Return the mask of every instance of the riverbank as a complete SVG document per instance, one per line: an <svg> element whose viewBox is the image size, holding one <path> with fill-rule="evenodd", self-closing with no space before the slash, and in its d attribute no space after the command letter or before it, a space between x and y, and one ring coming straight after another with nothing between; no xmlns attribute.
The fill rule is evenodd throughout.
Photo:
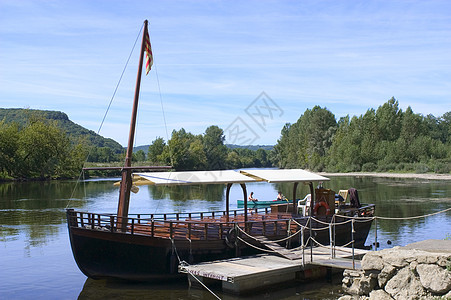
<svg viewBox="0 0 451 300"><path fill-rule="evenodd" d="M321 172L317 174L319 174L327 177L336 176L342 176L365 177L369 177L392 178L401 178L414 179L437 180L451 180L451 174L424 173L419 174L415 173L393 173L387 172L383 173L375 172L361 172L339 173L333 173Z"/></svg>
<svg viewBox="0 0 451 300"><path fill-rule="evenodd" d="M451 240L426 240L401 247L397 247L366 253L362 260L362 270L345 270L343 277L343 291L349 295L339 298L343 300L357 298L362 299L449 299L451 295Z"/></svg>

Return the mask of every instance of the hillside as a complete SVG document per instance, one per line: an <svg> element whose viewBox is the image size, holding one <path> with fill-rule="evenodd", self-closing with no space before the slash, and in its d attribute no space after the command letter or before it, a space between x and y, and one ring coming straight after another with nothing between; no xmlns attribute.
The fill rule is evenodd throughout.
<svg viewBox="0 0 451 300"><path fill-rule="evenodd" d="M91 130L89 130L71 121L65 113L57 111L36 110L28 109L6 109L0 108L0 121L5 121L6 123L15 122L23 127L30 118L42 118L56 121L59 127L66 131L72 141L87 140L89 144L99 147L107 147L112 149L114 153L120 153L123 151L123 147L117 142L112 139L103 137Z"/></svg>

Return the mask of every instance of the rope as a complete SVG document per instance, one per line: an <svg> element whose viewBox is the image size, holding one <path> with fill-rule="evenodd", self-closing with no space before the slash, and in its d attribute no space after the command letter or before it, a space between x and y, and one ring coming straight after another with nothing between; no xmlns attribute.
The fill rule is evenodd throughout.
<svg viewBox="0 0 451 300"><path fill-rule="evenodd" d="M190 265L185 261L181 261L180 264L181 269L185 270L188 273L199 283L208 291L217 299L221 300L221 298L219 297L211 290L201 281L197 278L197 276L185 268Z"/></svg>
<svg viewBox="0 0 451 300"><path fill-rule="evenodd" d="M176 254L177 258L179 262L179 266L188 273L195 279L205 288L214 296L218 299L221 300L221 298L219 297L212 291L203 283L197 278L195 274L194 274L185 268L190 265L185 261L180 260L180 258L177 251L174 240L173 238L170 238L172 245L173 248Z"/></svg>
<svg viewBox="0 0 451 300"><path fill-rule="evenodd" d="M172 150L169 144L169 137L167 123L165 115L165 111L164 109L162 95L161 91L159 78L156 64L155 66L155 71L156 75L160 101L162 112L164 124L165 125L166 139L168 142L167 146L168 145L171 163L172 166L173 164L173 155Z"/></svg>
<svg viewBox="0 0 451 300"><path fill-rule="evenodd" d="M294 233L293 234L281 239L277 240L270 240L273 242L277 243L285 241L292 238L301 232L302 228L301 229ZM258 241L258 239L251 235L250 235L246 232L240 227L237 224L237 228L243 233L250 238L254 239L254 240Z"/></svg>
<svg viewBox="0 0 451 300"><path fill-rule="evenodd" d="M376 218L384 220L409 220L414 219L423 218L435 215L446 212L451 210L451 208L450 208L437 212L420 216L407 217L401 218L382 217L374 217Z"/></svg>
<svg viewBox="0 0 451 300"><path fill-rule="evenodd" d="M249 243L237 236L237 239L249 246L261 251L271 253L275 253L277 252L273 250L269 250L261 248L258 247Z"/></svg>
<svg viewBox="0 0 451 300"><path fill-rule="evenodd" d="M354 217L342 215L336 215L337 217L341 217L350 219L354 219L357 222L364 222L376 219L387 220L409 220L423 218L443 213L449 211L451 211L451 207L440 211L424 215L419 216L405 217L383 217L379 216L367 217ZM362 221L363 218L366 221ZM336 223L334 224L338 224L340 223Z"/></svg>
<svg viewBox="0 0 451 300"><path fill-rule="evenodd" d="M313 217L310 218L314 220L318 223L329 226L330 224L339 225L343 225L350 222L352 221L350 220L338 223L336 222L325 222L317 219ZM338 215L333 215L336 216L340 216Z"/></svg>
<svg viewBox="0 0 451 300"><path fill-rule="evenodd" d="M97 131L97 135L98 133L99 135L107 116L113 101L116 94L119 86L121 82L126 69L129 63L131 57L134 51L137 41L138 41L142 31L144 24L143 24L140 29L129 55L116 86L110 100L104 115L100 125ZM79 175L75 185L72 191L71 196L65 208L67 209L69 206L74 196L76 190L81 178L84 174L83 170L82 170ZM90 149L87 155L83 165L87 163L88 159L90 156L93 149L91 146Z"/></svg>

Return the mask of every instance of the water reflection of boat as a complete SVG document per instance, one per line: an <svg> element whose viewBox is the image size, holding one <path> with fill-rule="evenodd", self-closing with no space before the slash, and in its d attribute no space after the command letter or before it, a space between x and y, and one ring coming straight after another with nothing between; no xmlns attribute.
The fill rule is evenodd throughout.
<svg viewBox="0 0 451 300"><path fill-rule="evenodd" d="M141 69L144 49L150 48L147 31L147 21L145 21L138 76L128 147L120 185L120 194L117 214L106 214L67 210L67 221L73 255L81 271L90 278L117 278L144 281L179 277L178 266L181 261L192 263L261 253L262 244L254 237L263 237L272 241L281 240L280 244L290 249L305 244L310 237L323 244L330 244L329 222L335 221L333 242L337 245L348 245L352 242L355 247L363 247L371 225L371 220L361 216L371 216L374 211L374 205L353 206L345 205L336 206L334 192L326 189L313 189L313 182L329 181L328 178L302 170L254 170L238 171L226 170L218 171L134 173L132 178L132 171L143 167L132 167L131 162ZM221 184L226 185L226 210L217 212L199 212L144 214L128 215L130 191L143 184L162 186ZM270 207L249 209L246 201L242 210L229 210L229 195L232 184L239 184L243 192L243 199L247 199L246 182L278 183L293 183L292 199L296 199L296 193L299 182L310 186L310 201L302 203L293 202L274 205ZM348 222L350 217L356 217L360 222Z"/></svg>

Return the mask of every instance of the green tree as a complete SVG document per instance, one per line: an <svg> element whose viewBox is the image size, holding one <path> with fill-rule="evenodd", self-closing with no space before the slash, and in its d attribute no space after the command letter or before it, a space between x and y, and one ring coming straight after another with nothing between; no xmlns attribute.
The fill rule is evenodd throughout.
<svg viewBox="0 0 451 300"><path fill-rule="evenodd" d="M0 121L0 172L6 172L9 176L14 177L18 164L19 164L17 152L18 148L19 132L19 127L17 123L11 123L6 125L4 121Z"/></svg>
<svg viewBox="0 0 451 300"><path fill-rule="evenodd" d="M144 151L142 150L138 150L137 152L133 153L133 161L141 162L146 160L146 155Z"/></svg>
<svg viewBox="0 0 451 300"><path fill-rule="evenodd" d="M307 109L294 125L286 124L282 130L280 138L275 148L280 167L285 167L292 168L296 167L320 170L324 168L326 159L326 154L332 143L332 139L337 127L335 116L328 110L319 106L315 106L312 110Z"/></svg>
<svg viewBox="0 0 451 300"><path fill-rule="evenodd" d="M224 144L225 139L223 130L217 126L214 125L207 128L203 137L203 146L207 161L207 168L210 170L225 169L226 165L227 152L227 148Z"/></svg>
<svg viewBox="0 0 451 300"><path fill-rule="evenodd" d="M201 139L197 137L190 143L189 150L189 161L190 169L197 170L206 170L208 166L208 160L206 154L204 150L204 146Z"/></svg>
<svg viewBox="0 0 451 300"><path fill-rule="evenodd" d="M242 167L242 165L239 154L234 150L233 150L229 152L226 159L226 165L228 169L237 169Z"/></svg>
<svg viewBox="0 0 451 300"><path fill-rule="evenodd" d="M71 156L71 145L69 139L63 130L59 129L54 121L46 123L41 120L32 120L20 133L18 152L22 162L21 175L25 177L37 177L41 178L56 177L59 175L56 171L59 165L61 166L67 156Z"/></svg>
<svg viewBox="0 0 451 300"><path fill-rule="evenodd" d="M167 148L165 147L161 156L162 159L165 163L170 164L177 170L194 170L200 168L195 164L199 161L197 159L202 156L196 144L191 149L190 147L193 142L197 139L202 145L202 136L196 136L190 133L187 133L183 128L178 131L174 130L172 133L171 139L168 142ZM195 154L196 158L192 157L192 154Z"/></svg>
<svg viewBox="0 0 451 300"><path fill-rule="evenodd" d="M385 103L377 109L376 114L376 118L378 126L379 131L381 134L380 138L383 140L394 141L399 137L402 125L402 112L399 108L399 103L393 96L389 101Z"/></svg>
<svg viewBox="0 0 451 300"><path fill-rule="evenodd" d="M162 155L166 145L164 139L160 137L157 137L152 143L149 147L148 152L148 160L154 163L162 162L161 161L161 155Z"/></svg>

